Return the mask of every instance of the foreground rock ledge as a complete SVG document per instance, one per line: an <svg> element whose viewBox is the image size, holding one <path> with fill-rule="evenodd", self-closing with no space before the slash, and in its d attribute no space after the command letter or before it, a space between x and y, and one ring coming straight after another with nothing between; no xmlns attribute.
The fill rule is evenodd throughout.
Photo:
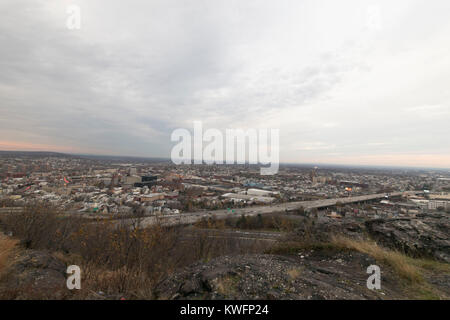
<svg viewBox="0 0 450 320"><path fill-rule="evenodd" d="M366 270L368 266L376 262L370 257L360 253L347 253L325 254L309 251L293 256L265 255L261 254L219 257L206 264L198 263L187 268L183 271L174 275L161 284L158 289L159 299L306 299L394 299L403 297L396 279L386 269L383 273L383 290L373 291L366 288L367 277Z"/></svg>

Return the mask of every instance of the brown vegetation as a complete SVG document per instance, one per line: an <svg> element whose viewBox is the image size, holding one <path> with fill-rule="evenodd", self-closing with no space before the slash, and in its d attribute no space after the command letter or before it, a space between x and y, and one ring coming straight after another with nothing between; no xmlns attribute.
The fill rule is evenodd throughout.
<svg viewBox="0 0 450 320"><path fill-rule="evenodd" d="M158 298L155 288L177 270L197 262L206 262L219 256L264 252L272 254L288 255L313 249L322 251L343 252L356 251L372 257L381 265L388 267L403 281L405 288L422 298L438 298L442 296L429 284L427 276L431 273L450 274L450 265L432 260L412 258L400 252L382 247L370 239L352 239L340 236L319 237L314 227L314 219L305 219L302 223L303 233L291 233L281 242L269 249L260 242L243 242L214 230L199 230L199 228L212 229L223 229L227 228L263 230L290 231L294 230L299 222L282 215L275 215L247 217L243 216L224 220L212 218L200 221L196 224L197 228L170 227L159 224L142 229L139 216L128 220L102 220L94 221L65 215L51 207L40 205L26 208L23 212L0 215L0 227L6 232L12 234L14 238L4 236L0 238L0 285L3 278L8 277L8 269L12 266L14 254L19 242L24 249L47 251L66 265L79 265L82 271L82 290L65 293L64 298L79 299L89 298L130 299L149 299ZM224 294L234 290L236 279L232 277L224 277L217 286ZM54 298L50 292L30 292L25 297L30 298ZM286 271L292 281L302 275L302 269L292 268ZM21 296L14 287L11 292L3 292L0 296L7 299Z"/></svg>
<svg viewBox="0 0 450 320"><path fill-rule="evenodd" d="M238 218L231 218L220 220L213 217L206 219L204 218L196 223L195 226L200 228L223 229L235 229L258 230L267 230L285 232L293 231L298 224L295 220L278 215L259 215L253 216L245 216L243 215Z"/></svg>
<svg viewBox="0 0 450 320"><path fill-rule="evenodd" d="M17 244L17 241L9 238L0 233L0 277L2 277L5 273L8 268L11 264L13 254Z"/></svg>
<svg viewBox="0 0 450 320"><path fill-rule="evenodd" d="M284 241L266 251L266 253L275 254L290 255L307 250L312 250L326 252L337 252L356 251L367 255L375 259L378 263L391 269L403 282L405 291L411 298L416 299L448 299L447 295L439 290L429 283L428 279L436 274L443 274L450 275L450 265L445 263L434 260L422 258L414 258L409 256L402 252L386 248L379 245L374 241L369 239L354 239L339 235L331 235L328 240L318 239L313 234L305 233L304 237L293 236L289 237Z"/></svg>
<svg viewBox="0 0 450 320"><path fill-rule="evenodd" d="M264 250L255 245L244 246L234 239L228 238L211 238L208 233L195 230L187 235L181 228L163 226L159 224L146 228L141 228L139 218L125 221L109 220L89 221L64 215L53 208L45 206L26 207L23 213L5 215L0 218L2 228L20 240L22 245L28 249L50 251L67 265L79 265L82 271L82 290L74 292L73 298L95 298L101 290L107 297L116 298L123 296L127 298L156 298L153 288L168 275L180 268L198 261L205 261L218 256L228 254L242 254Z"/></svg>

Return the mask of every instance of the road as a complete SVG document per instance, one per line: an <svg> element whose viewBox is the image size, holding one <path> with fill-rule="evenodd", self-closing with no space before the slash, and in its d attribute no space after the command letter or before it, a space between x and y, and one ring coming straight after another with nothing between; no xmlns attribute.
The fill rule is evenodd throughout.
<svg viewBox="0 0 450 320"><path fill-rule="evenodd" d="M245 215L248 216L255 216L259 214L267 214L279 212L283 212L296 210L302 207L306 210L317 208L322 208L336 205L339 202L345 204L381 199L385 198L386 193L379 194L375 194L351 197L305 201L284 203L272 205L248 207L248 208L233 209L234 212L226 209L182 213L177 215L166 215L158 217L147 217L142 220L143 227L152 225L158 222L164 225L178 225L195 223L203 218L214 217L217 219L225 219L229 217ZM388 194L390 197L401 196L405 194L414 194L419 193L414 191L408 191L406 192L396 192Z"/></svg>

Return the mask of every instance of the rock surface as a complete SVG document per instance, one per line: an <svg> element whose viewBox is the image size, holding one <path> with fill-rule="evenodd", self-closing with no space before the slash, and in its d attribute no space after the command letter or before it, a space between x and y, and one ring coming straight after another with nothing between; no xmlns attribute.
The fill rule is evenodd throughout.
<svg viewBox="0 0 450 320"><path fill-rule="evenodd" d="M396 280L387 273L383 274L383 288L379 292L367 289L366 282L368 276L366 272L368 266L376 262L370 257L359 253L347 253L325 254L318 252L310 251L294 256L264 255L259 254L236 256L226 256L217 258L206 264L201 263L193 265L174 275L161 284L158 289L159 298L164 299L372 299L397 298L401 296L397 289Z"/></svg>
<svg viewBox="0 0 450 320"><path fill-rule="evenodd" d="M368 235L382 245L415 256L426 256L450 263L450 215L443 213L422 213L412 217L384 219L377 219L369 220L364 222L355 217L346 217L342 219L324 218L315 220L314 223L306 224L295 230L296 235L301 237L308 236L313 236L315 240L327 241L333 235L343 235L355 238L362 238Z"/></svg>
<svg viewBox="0 0 450 320"><path fill-rule="evenodd" d="M385 246L397 249L412 255L425 255L450 263L450 215L443 213L425 213L416 215L417 217L392 219L379 219L367 221L365 224L368 232L375 240Z"/></svg>
<svg viewBox="0 0 450 320"><path fill-rule="evenodd" d="M28 250L18 256L10 268L6 282L0 284L2 293L9 295L7 299L26 299L31 297L34 299L62 299L67 292L66 283L66 265L48 253L43 251Z"/></svg>
<svg viewBox="0 0 450 320"><path fill-rule="evenodd" d="M161 284L158 289L159 297L163 299L385 299L410 298L407 293L399 291L402 287L398 277L389 267L382 266L382 291L367 290L366 283L368 276L366 272L368 266L377 263L371 256L356 252L320 252L308 251L292 255L269 255L263 254L219 257L207 263L197 263L173 275ZM428 256L450 263L450 242L449 238L450 222L448 215L436 213L427 213L406 218L369 220L365 222L355 217L347 217L343 219L323 218L304 224L295 230L295 235L301 238L310 238L317 240L327 241L334 235L343 235L355 238L364 238L368 235L381 245L419 256ZM450 274L431 274L426 276L427 280L438 288L445 297L450 294Z"/></svg>
<svg viewBox="0 0 450 320"><path fill-rule="evenodd" d="M207 262L199 262L173 274L157 287L157 297L161 299L325 299L411 299L407 292L402 292L403 285L397 274L386 266L381 266L382 289L374 291L367 288L367 267L377 263L373 258L363 253L344 251L305 250L288 255L255 254L222 256ZM340 234L352 237L361 238L368 235L384 246L400 250L412 255L426 255L450 263L450 217L443 213L423 213L414 217L363 221L354 217L346 217L342 219L323 218L302 226L295 230L295 234L300 237L311 237L315 240L327 240L333 235ZM5 282L0 282L0 299L66 299L72 297L66 287L66 265L48 252L33 250L22 250L15 258ZM442 292L444 298L450 296L450 275L445 273L427 275L427 281ZM121 295L108 296L102 292L87 295L87 299L120 299Z"/></svg>

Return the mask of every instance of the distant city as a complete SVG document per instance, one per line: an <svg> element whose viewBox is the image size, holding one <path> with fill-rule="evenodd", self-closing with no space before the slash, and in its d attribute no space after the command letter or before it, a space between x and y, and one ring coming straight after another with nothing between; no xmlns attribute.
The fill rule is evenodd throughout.
<svg viewBox="0 0 450 320"><path fill-rule="evenodd" d="M80 156L42 152L1 152L0 157L0 199L4 205L24 206L35 201L47 202L74 214L122 216L139 211L145 216L178 214L189 212L279 204L303 201L351 197L375 194L387 194L395 192L418 191L419 193L393 201L383 199L370 209L360 210L359 214L373 216L388 216L417 213L424 209L437 210L450 210L450 174L449 170L400 169L295 165L283 165L278 175L261 177L257 166L235 165L172 165L169 160L126 157Z"/></svg>
<svg viewBox="0 0 450 320"><path fill-rule="evenodd" d="M326 0L274 1L85 0L69 1L0 0L0 43L0 304L5 320L8 316L1 300L117 300L118 309L109 303L107 309L126 317L136 313L138 305L125 300L152 300L143 304L143 314L170 319L226 319L237 315L241 318L288 319L310 312L320 318L326 310L333 317L370 314L385 318L386 308L373 304L360 314L346 304L306 303L297 300L450 300L450 1ZM11 314L18 317L22 310L48 314L48 304L33 304L32 309L11 304ZM417 303L398 306L404 319L423 306ZM70 315L100 317L83 307L70 309ZM101 314L106 308L93 308Z"/></svg>

